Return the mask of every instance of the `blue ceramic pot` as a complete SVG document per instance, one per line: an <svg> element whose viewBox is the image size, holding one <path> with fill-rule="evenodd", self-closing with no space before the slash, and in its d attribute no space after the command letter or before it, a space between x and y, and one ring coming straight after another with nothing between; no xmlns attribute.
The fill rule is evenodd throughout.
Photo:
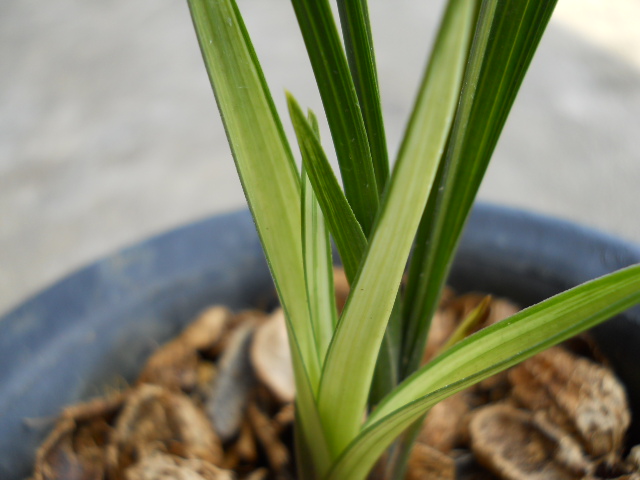
<svg viewBox="0 0 640 480"><path fill-rule="evenodd" d="M271 306L275 301L273 287L252 221L247 211L210 218L154 238L118 253L77 272L31 299L0 320L0 478L7 480L21 479L30 474L35 450L53 425L53 419L62 406L99 395L106 387L134 379L144 361L157 345L172 337L205 306L220 303L234 309ZM578 226L528 213L487 205L480 205L475 208L468 225L451 276L451 284L460 291L480 290L511 298L522 304L531 304L587 280L640 261L640 248ZM598 343L626 385L635 412L640 410L640 309L636 308L594 330ZM636 419L632 432L634 442L640 442L640 423Z"/></svg>

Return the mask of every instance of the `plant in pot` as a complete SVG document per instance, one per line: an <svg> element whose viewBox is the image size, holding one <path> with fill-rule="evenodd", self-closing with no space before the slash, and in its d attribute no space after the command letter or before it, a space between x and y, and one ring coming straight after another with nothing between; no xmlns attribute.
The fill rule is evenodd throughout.
<svg viewBox="0 0 640 480"><path fill-rule="evenodd" d="M516 93L554 7L556 1L516 2L493 0L448 3L406 132L391 174L385 142L370 25L365 1L337 1L343 36L341 40L328 1L296 0L292 2L318 85L339 164L343 190L332 171L320 141L315 114L305 114L291 94L286 95L302 158L302 174L298 172L238 9L232 1L190 0L189 4L204 59L244 189L285 312L296 385L296 445L300 478L365 479L384 451L389 451L382 476L401 479L417 424L438 401L597 324L640 301L640 267L635 266L581 286L543 302L454 344L426 366L420 367L428 331L468 213ZM334 307L329 237L334 240L352 291L339 317ZM400 287L408 260L407 285Z"/></svg>
<svg viewBox="0 0 640 480"><path fill-rule="evenodd" d="M302 158L302 172L298 170L237 6L233 0L188 0L194 25L248 203L284 310L295 380L295 448L299 479L365 479L375 466L381 478L402 478L421 420L438 402L583 331L640 302L640 266L634 266L587 283L542 302L470 336L465 327L455 333L457 340L428 364L421 366L431 320L436 310L464 226L483 175L516 93L556 3L552 0L511 2L500 0L449 1L397 159L391 169L388 158L376 76L374 52L365 1L337 0L343 37L341 41L328 0L292 0L318 84L338 161L343 189L334 175L320 141L315 114L305 114L291 94L286 95ZM330 237L334 241L351 290L340 316L335 307Z"/></svg>

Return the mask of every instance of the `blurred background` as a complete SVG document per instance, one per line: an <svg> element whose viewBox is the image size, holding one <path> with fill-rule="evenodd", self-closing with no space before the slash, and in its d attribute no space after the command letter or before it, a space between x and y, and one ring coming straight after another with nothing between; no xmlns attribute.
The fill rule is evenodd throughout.
<svg viewBox="0 0 640 480"><path fill-rule="evenodd" d="M115 250L155 234L213 214L242 208L245 204L192 29L185 0L1 0L0 5L0 314L70 272ZM573 220L639 243L640 117L640 0L560 0L547 34L530 69L481 190L479 198ZM443 0L370 0L370 9L391 153L396 151L443 5ZM322 111L294 17L288 0L239 0L278 108L283 112L285 87L304 105Z"/></svg>

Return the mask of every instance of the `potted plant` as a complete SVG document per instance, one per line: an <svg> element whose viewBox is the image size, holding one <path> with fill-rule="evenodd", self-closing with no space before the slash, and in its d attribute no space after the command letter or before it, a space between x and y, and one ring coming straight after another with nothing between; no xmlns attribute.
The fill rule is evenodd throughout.
<svg viewBox="0 0 640 480"><path fill-rule="evenodd" d="M449 2L393 172L387 156L366 1L338 1L345 51L342 46L328 1L298 0L292 1L318 83L339 163L344 193L330 168L319 138L317 120L311 111L306 116L290 94L287 99L304 166L299 174L239 12L232 0L189 0L193 21L249 205L286 317L296 383L296 447L300 479L364 479L386 449L394 449L384 470L387 478L401 478L417 424L436 402L601 322L640 302L640 267L633 266L582 285L529 308L507 320L463 339L423 368L419 366L431 321L476 193L519 86L556 1L510 2L496 0ZM334 240L352 291L340 318L333 302L330 237ZM8 376L13 400L24 383ZM399 288L408 260L407 286Z"/></svg>
<svg viewBox="0 0 640 480"><path fill-rule="evenodd" d="M345 52L328 1L292 1L318 85L340 168L344 191L340 188L321 145L314 113L305 115L294 98L288 93L289 110L302 156L303 170L299 176L239 12L233 3L192 0L190 6L201 49L243 185L285 312L296 378L297 444L302 478L364 478L381 455L403 433L395 445L397 461L387 469L389 478L399 478L412 437L411 428L439 400L605 319L604 312L618 302L612 295L626 295L619 307L628 308L638 300L637 266L558 296L464 340L426 366L418 369L429 327L464 224L494 146L555 2L449 2L392 175L389 171L366 2L338 1ZM334 239L352 289L339 320L331 302L329 234ZM412 245L406 289L398 291ZM617 284L616 275L629 278ZM628 293L621 286L629 281Z"/></svg>

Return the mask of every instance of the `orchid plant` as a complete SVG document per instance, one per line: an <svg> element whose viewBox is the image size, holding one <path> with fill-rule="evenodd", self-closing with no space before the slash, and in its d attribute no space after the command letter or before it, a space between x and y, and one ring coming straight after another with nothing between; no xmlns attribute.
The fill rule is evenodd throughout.
<svg viewBox="0 0 640 480"><path fill-rule="evenodd" d="M193 23L242 184L285 312L296 385L296 456L300 479L363 480L386 451L385 478L401 478L418 423L435 403L580 332L640 302L640 266L634 266L574 288L458 341L425 367L420 364L429 329L459 239L485 171L512 104L557 0L450 0L447 4L400 148L391 169L388 153L366 0L337 0L341 34L328 0L291 0L314 72L339 166L340 180L333 171L319 137L317 120L313 112L305 113L291 94L286 97L300 152L302 168L298 168L235 0L189 0ZM334 242L352 290L340 316L334 301L331 238ZM406 287L399 288L406 272Z"/></svg>

